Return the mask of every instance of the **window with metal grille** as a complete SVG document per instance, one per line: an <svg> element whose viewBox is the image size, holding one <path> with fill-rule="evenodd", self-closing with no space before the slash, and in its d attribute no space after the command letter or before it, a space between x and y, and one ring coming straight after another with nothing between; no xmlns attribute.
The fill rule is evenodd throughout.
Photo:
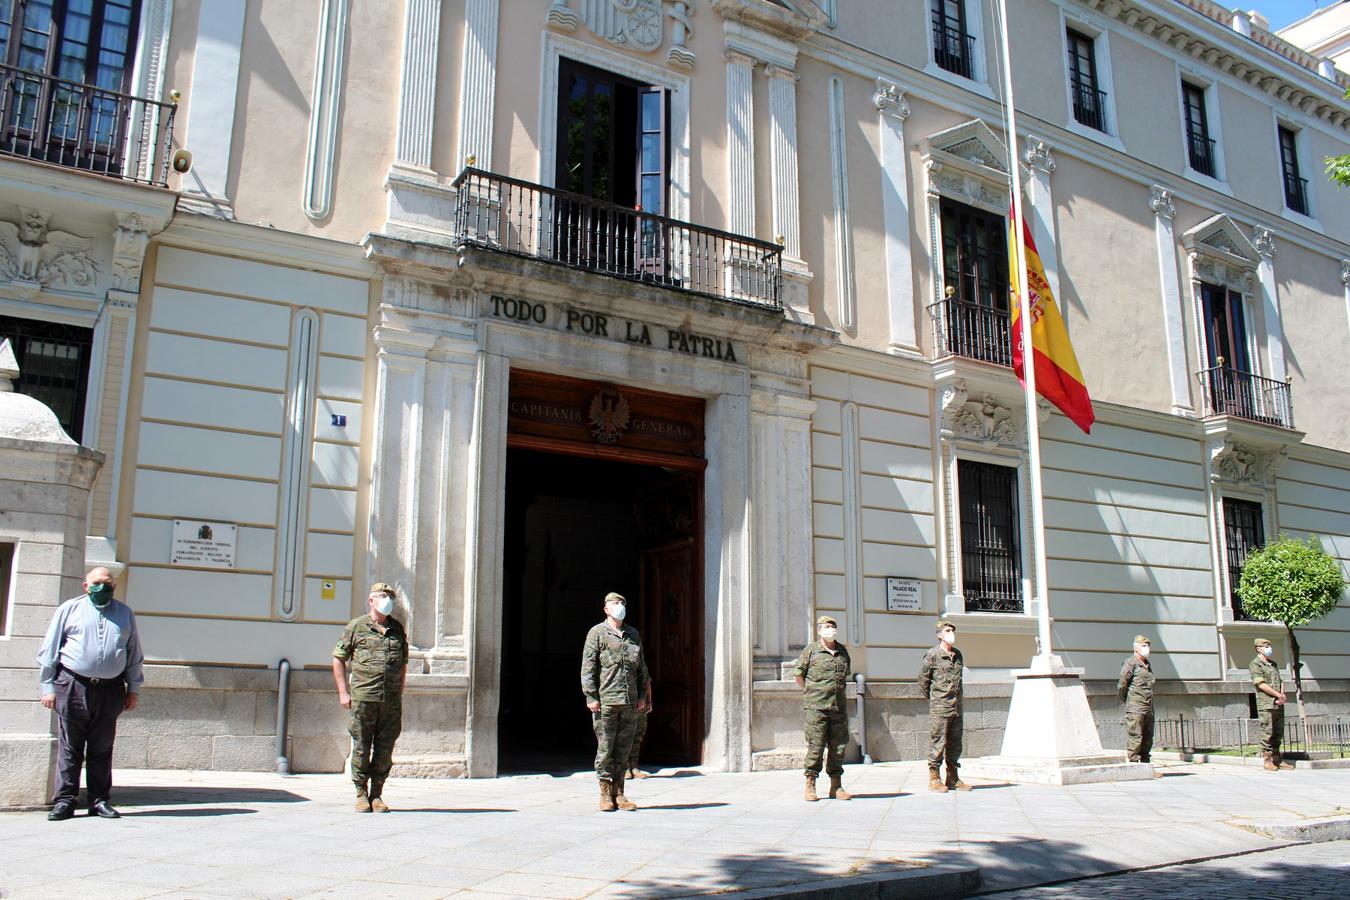
<svg viewBox="0 0 1350 900"><path fill-rule="evenodd" d="M1300 176L1296 137L1296 131L1279 125L1278 132L1285 203L1288 208L1296 212L1307 215L1309 211L1308 202L1308 180Z"/></svg>
<svg viewBox="0 0 1350 900"><path fill-rule="evenodd" d="M1226 562L1228 570L1231 605L1236 619L1249 618L1242 610L1238 592L1242 569L1250 553L1264 545L1265 541L1262 508L1260 503L1240 499L1224 498L1223 503L1225 526Z"/></svg>
<svg viewBox="0 0 1350 900"><path fill-rule="evenodd" d="M1023 612L1022 581L1016 470L1012 467L960 460L957 464L960 499L960 522L963 592L967 611Z"/></svg>
<svg viewBox="0 0 1350 900"><path fill-rule="evenodd" d="M39 400L54 411L62 427L73 440L82 443L82 428L86 398L93 333L91 329L63 324L0 316L0 339L10 339L21 374L13 387L16 391Z"/></svg>
<svg viewBox="0 0 1350 900"><path fill-rule="evenodd" d="M1074 117L1081 124L1099 131L1107 131L1105 112L1106 94L1100 87L1096 59L1095 39L1071 28L1067 31L1068 59Z"/></svg>
<svg viewBox="0 0 1350 900"><path fill-rule="evenodd" d="M944 198L940 203L945 296L940 305L944 328L945 352L1006 366L1011 366L1011 347L1009 321L1009 288L1005 218Z"/></svg>
<svg viewBox="0 0 1350 900"><path fill-rule="evenodd" d="M968 26L965 0L931 0L931 22L935 62L942 68L966 78L973 78L974 37Z"/></svg>
<svg viewBox="0 0 1350 900"><path fill-rule="evenodd" d="M1212 177L1217 177L1216 154L1216 141L1211 139L1208 125L1205 92L1204 88L1184 81L1182 85L1186 132L1187 150L1190 167L1197 172Z"/></svg>
<svg viewBox="0 0 1350 900"><path fill-rule="evenodd" d="M126 116L123 107L133 67L140 0L0 0L0 74L4 81L0 99L0 152L14 153L54 163L111 172L119 171Z"/></svg>

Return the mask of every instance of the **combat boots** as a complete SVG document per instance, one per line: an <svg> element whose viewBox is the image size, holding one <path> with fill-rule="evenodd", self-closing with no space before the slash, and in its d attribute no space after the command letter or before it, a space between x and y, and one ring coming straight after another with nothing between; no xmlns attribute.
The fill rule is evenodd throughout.
<svg viewBox="0 0 1350 900"><path fill-rule="evenodd" d="M1274 754L1267 752L1263 754L1263 768L1267 771L1278 771L1278 766L1274 760Z"/></svg>
<svg viewBox="0 0 1350 900"><path fill-rule="evenodd" d="M934 792L943 793L948 792L948 788L941 778L939 772L939 767L931 765L929 769L930 775L928 786L929 790Z"/></svg>
<svg viewBox="0 0 1350 900"><path fill-rule="evenodd" d="M610 781L599 781L600 791L599 811L614 811L618 808L615 801L613 785Z"/></svg>
<svg viewBox="0 0 1350 900"><path fill-rule="evenodd" d="M372 804L364 784L357 786L357 797L354 807L354 811L360 813L368 813L372 812Z"/></svg>
<svg viewBox="0 0 1350 900"><path fill-rule="evenodd" d="M852 795L843 789L842 784L842 776L830 775L830 781L829 798L847 801L852 799Z"/></svg>
<svg viewBox="0 0 1350 900"><path fill-rule="evenodd" d="M1292 763L1286 762L1282 754L1277 752L1272 754L1274 763L1279 770L1292 770L1296 767Z"/></svg>
<svg viewBox="0 0 1350 900"><path fill-rule="evenodd" d="M956 768L949 763L946 767L947 774L944 786L949 790L967 791L971 791L971 786L960 780Z"/></svg>
<svg viewBox="0 0 1350 900"><path fill-rule="evenodd" d="M817 776L809 773L806 776L804 799L809 802L816 802L818 798L816 790L816 782Z"/></svg>
<svg viewBox="0 0 1350 900"><path fill-rule="evenodd" d="M637 805L627 798L625 792L625 778L621 776L614 784L614 803L619 810L632 811L638 809Z"/></svg>
<svg viewBox="0 0 1350 900"><path fill-rule="evenodd" d="M645 779L649 777L649 774L636 767L632 767L627 773L627 777L633 779Z"/></svg>

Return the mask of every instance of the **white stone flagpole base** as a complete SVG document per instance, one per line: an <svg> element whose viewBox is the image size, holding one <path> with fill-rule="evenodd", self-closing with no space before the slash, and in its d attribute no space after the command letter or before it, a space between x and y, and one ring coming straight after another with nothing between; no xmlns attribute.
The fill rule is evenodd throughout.
<svg viewBox="0 0 1350 900"><path fill-rule="evenodd" d="M1062 785L1152 779L1154 775L1152 764L1128 762L1124 752L1103 750L1082 680L1084 669L1064 667L1059 656L1036 656L1029 669L1013 670L1014 688L1000 756L961 760L960 769L963 776L983 780Z"/></svg>

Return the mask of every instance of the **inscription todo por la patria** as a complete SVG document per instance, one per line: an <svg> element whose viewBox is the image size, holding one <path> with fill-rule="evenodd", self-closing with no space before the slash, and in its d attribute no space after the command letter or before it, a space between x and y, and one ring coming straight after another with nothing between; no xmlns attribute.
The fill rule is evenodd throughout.
<svg viewBox="0 0 1350 900"><path fill-rule="evenodd" d="M493 317L606 339L659 348L692 356L734 363L740 363L740 356L731 340L696 334L688 331L564 305L557 305L494 294L489 297L487 312Z"/></svg>

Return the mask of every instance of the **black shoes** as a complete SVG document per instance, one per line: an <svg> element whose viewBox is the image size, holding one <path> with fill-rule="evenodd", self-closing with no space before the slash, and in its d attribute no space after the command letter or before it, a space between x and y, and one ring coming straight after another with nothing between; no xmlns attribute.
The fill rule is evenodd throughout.
<svg viewBox="0 0 1350 900"><path fill-rule="evenodd" d="M91 805L90 810L90 816L95 815L102 818L111 819L116 819L121 818L120 814L107 800L98 800Z"/></svg>
<svg viewBox="0 0 1350 900"><path fill-rule="evenodd" d="M63 800L56 802L46 818L50 821L61 821L69 819L74 816L73 801Z"/></svg>

